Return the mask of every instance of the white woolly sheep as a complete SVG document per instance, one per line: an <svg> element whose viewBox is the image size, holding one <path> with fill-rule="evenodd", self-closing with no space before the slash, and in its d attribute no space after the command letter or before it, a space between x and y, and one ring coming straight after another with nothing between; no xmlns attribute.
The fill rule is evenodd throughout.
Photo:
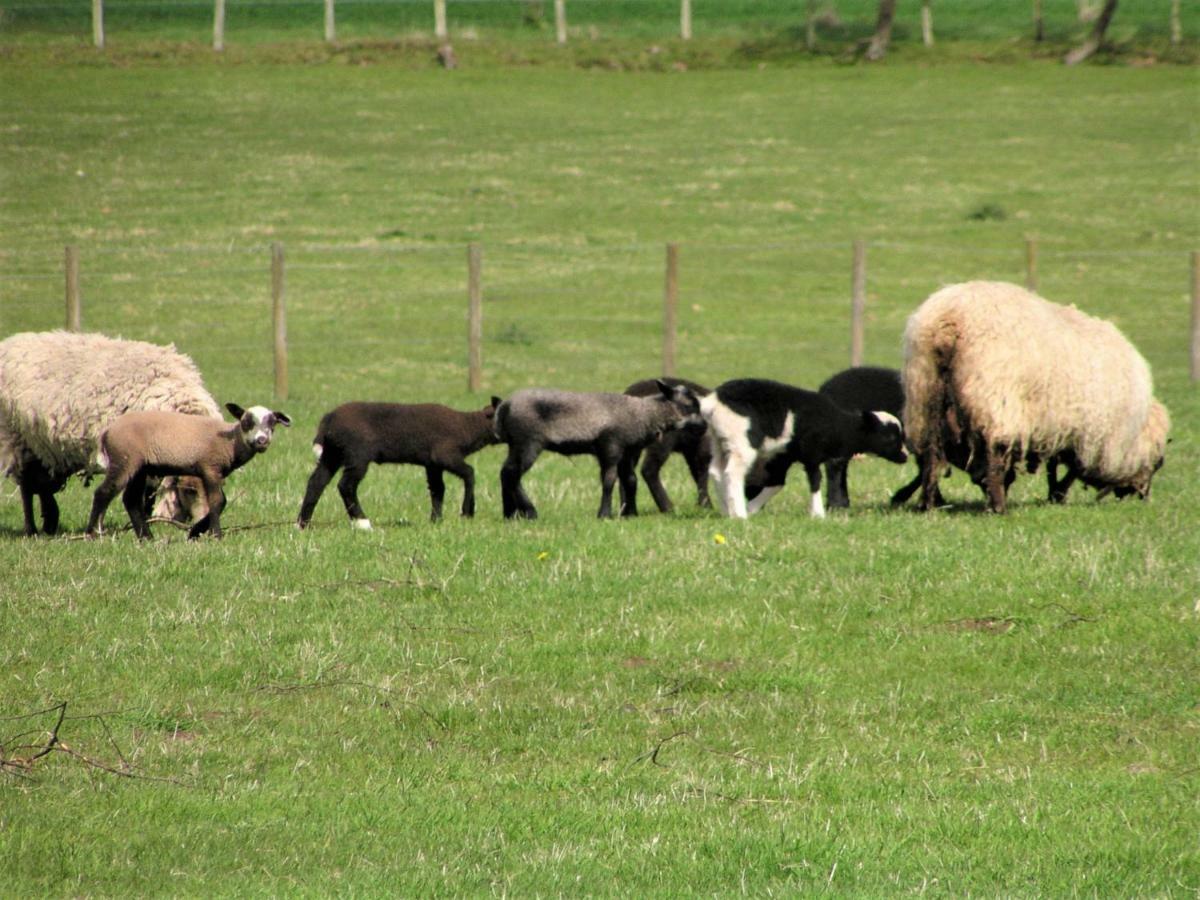
<svg viewBox="0 0 1200 900"><path fill-rule="evenodd" d="M1164 406L1153 398L1151 373L1145 360L1115 326L1071 307L1052 303L1016 285L996 282L971 282L947 287L933 294L909 318L905 333L905 426L913 449L924 456L922 507L933 507L940 473L948 460L981 476L991 511L1005 511L1007 483L1023 459L1031 470L1038 459L1048 462L1052 499L1059 499L1074 477L1101 491L1148 496L1152 477L1162 462L1170 420ZM1053 468L1061 461L1069 467L1066 482L1056 481ZM966 461L947 455L947 445L966 450Z"/></svg>
<svg viewBox="0 0 1200 900"><path fill-rule="evenodd" d="M474 470L465 457L497 441L493 427L495 411L501 400L493 396L489 405L478 411L458 411L436 403L414 404L351 402L339 406L322 417L312 444L318 462L309 479L297 524L302 529L307 526L323 491L339 468L344 470L337 487L354 527L370 531L371 525L358 500L357 489L371 463L398 463L424 466L432 505L431 520L441 519L445 490L443 473L448 471L461 478L465 487L461 515L471 518L475 511Z"/></svg>
<svg viewBox="0 0 1200 900"><path fill-rule="evenodd" d="M537 518L536 509L521 487L521 479L544 449L565 455L588 454L596 457L600 466L602 493L598 516L605 519L612 516L611 494L614 484L620 479L621 516L636 516L637 477L634 467L640 451L663 432L700 423L698 400L687 387L659 381L657 395L647 398L611 393L586 393L547 389L520 389L501 404L495 416L496 437L509 445L508 455L501 469L502 504L505 517Z"/></svg>
<svg viewBox="0 0 1200 900"><path fill-rule="evenodd" d="M821 464L830 459L848 458L858 453L869 452L898 463L906 461L903 430L897 417L885 411L845 411L826 395L766 379L736 379L720 385L700 403L702 415L708 424L713 460L710 472L723 513L743 520L763 507L784 486L788 469L797 461L804 466L811 489L811 517L824 518L825 511L821 490ZM760 465L762 486L747 503L746 478Z"/></svg>
<svg viewBox="0 0 1200 900"><path fill-rule="evenodd" d="M95 454L99 434L111 421L129 410L161 409L220 419L220 409L206 389L193 361L170 346L161 346L100 335L54 332L16 334L0 342L0 472L13 478L20 485L25 535L37 534L32 498L40 498L44 533L53 534L58 530L59 512L54 496L74 473L86 470Z"/></svg>
<svg viewBox="0 0 1200 900"><path fill-rule="evenodd" d="M225 505L224 478L270 446L275 425L291 426L288 415L259 406L244 409L230 402L225 406L239 421L231 425L219 419L160 411L133 411L118 418L99 436L98 466L108 474L95 493L86 535L93 539L101 529L105 510L119 492L139 540L152 537L142 506L146 477L153 475L190 475L202 480L208 508L207 514L190 528L188 539L195 539L211 529L214 538L221 538L220 516Z"/></svg>

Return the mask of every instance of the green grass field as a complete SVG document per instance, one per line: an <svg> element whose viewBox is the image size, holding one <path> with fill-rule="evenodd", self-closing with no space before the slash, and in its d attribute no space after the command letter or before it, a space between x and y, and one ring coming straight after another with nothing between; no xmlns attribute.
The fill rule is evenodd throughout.
<svg viewBox="0 0 1200 900"><path fill-rule="evenodd" d="M61 495L65 538L24 540L15 487L0 492L0 894L19 895L777 895L1194 896L1200 888L1200 561L1197 391L1188 380L1189 254L1197 245L1197 82L1194 68L961 63L626 72L486 63L447 74L373 48L305 63L303 48L263 49L219 59L150 44L107 55L20 40L0 56L0 335L63 324L62 246L81 248L85 328L175 344L195 358L219 401L271 401L270 243L287 248L292 430L230 482L225 541L189 543L167 526L138 546L114 504L105 540L80 540L91 493L74 482ZM479 516L431 525L420 471L375 468L361 490L376 532L353 532L332 489L307 533L294 530L318 416L343 399L437 400L465 408L530 384L613 390L658 371L664 243L681 243L679 372L707 383L753 373L811 386L847 362L851 241L869 242L868 361L898 365L904 317L938 285L979 276L1021 281L1028 235L1038 237L1041 292L1117 321L1150 360L1175 438L1149 503L1113 502L1079 490L1063 508L1045 505L1041 478L1020 478L1009 516L989 517L961 472L944 485L956 508L933 516L887 509L887 497L911 472L874 460L853 466L851 513L810 522L801 478L752 521L733 524L696 509L681 465L668 474L679 513L599 523L597 474L591 461L543 457L526 480L542 518L506 524L499 514L499 447L478 454ZM465 244L484 246L485 391L466 392ZM64 702L57 748L21 767L45 745Z"/></svg>

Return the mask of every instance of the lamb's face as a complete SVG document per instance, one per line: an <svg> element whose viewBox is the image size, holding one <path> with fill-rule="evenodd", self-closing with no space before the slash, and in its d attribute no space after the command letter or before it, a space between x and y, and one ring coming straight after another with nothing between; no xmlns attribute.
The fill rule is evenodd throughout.
<svg viewBox="0 0 1200 900"><path fill-rule="evenodd" d="M875 454L896 463L904 463L907 459L903 426L899 419L894 415L885 411L871 411L864 414L873 445L871 449Z"/></svg>
<svg viewBox="0 0 1200 900"><path fill-rule="evenodd" d="M679 417L672 427L680 429L692 427L704 427L704 421L701 415L699 398L685 385L671 385L659 380L657 383L662 397L674 407Z"/></svg>
<svg viewBox="0 0 1200 900"><path fill-rule="evenodd" d="M290 427L290 419L286 414L259 406L243 409L235 404L229 403L227 407L231 413L238 417L242 441L257 453L267 450L273 437L274 428L278 425Z"/></svg>

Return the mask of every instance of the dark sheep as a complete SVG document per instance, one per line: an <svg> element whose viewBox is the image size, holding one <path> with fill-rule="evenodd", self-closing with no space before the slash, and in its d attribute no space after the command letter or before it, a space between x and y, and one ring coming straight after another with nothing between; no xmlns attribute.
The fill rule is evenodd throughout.
<svg viewBox="0 0 1200 900"><path fill-rule="evenodd" d="M664 513L673 511L673 504L660 478L660 472L672 453L678 453L684 458L697 490L697 503L702 508L711 508L711 503L708 492L708 472L711 461L711 451L707 437L707 427L701 423L663 432L646 447L641 462L640 472L659 510ZM710 393L709 389L689 380L670 377L638 381L625 389L624 394L639 397L652 397L660 392L657 382L661 381L672 386L681 385L687 386L698 399Z"/></svg>
<svg viewBox="0 0 1200 900"><path fill-rule="evenodd" d="M620 479L621 516L636 516L637 475L634 469L639 453L661 433L700 423L698 400L688 387L659 381L657 395L645 398L613 393L585 393L546 389L528 389L515 392L496 412L496 435L509 446L509 452L500 472L504 517L537 518L536 509L522 488L521 479L544 449L566 455L588 454L594 456L600 465L602 495L598 515L602 518L612 517L611 497L614 484Z"/></svg>
<svg viewBox="0 0 1200 900"><path fill-rule="evenodd" d="M368 531L372 527L358 500L357 489L371 463L415 464L424 467L432 504L431 521L441 519L445 492L444 473L448 471L463 480L464 491L461 515L471 517L475 513L474 470L465 458L497 440L493 428L495 411L501 399L493 396L489 405L478 411L460 411L438 404L405 404L374 402L350 402L333 409L320 420L313 446L318 462L309 479L297 524L300 529L307 527L322 493L338 469L344 470L337 487L354 526Z"/></svg>

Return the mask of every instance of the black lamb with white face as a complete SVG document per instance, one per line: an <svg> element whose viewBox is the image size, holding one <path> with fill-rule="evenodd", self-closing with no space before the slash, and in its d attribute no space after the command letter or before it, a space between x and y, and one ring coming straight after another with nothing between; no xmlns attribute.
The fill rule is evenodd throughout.
<svg viewBox="0 0 1200 900"><path fill-rule="evenodd" d="M840 407L852 413L867 410L887 412L899 419L903 412L904 394L899 370L873 366L856 366L837 372L818 387L818 392L830 398ZM850 457L841 457L827 460L824 465L828 508L848 508L850 504L847 479ZM902 504L920 487L921 479L919 470L913 479L894 493L891 499L892 504Z"/></svg>
<svg viewBox="0 0 1200 900"><path fill-rule="evenodd" d="M824 394L765 379L740 379L726 382L701 401L701 412L709 428L713 455L712 476L717 485L719 501L725 514L742 519L762 508L785 484L787 471L794 462L804 466L812 494L812 517L824 517L825 509L821 492L821 464L830 459L848 458L859 453L871 453L899 463L907 459L902 425L894 414L881 410L845 411ZM748 503L745 496L746 475L757 465L763 465L763 489Z"/></svg>
<svg viewBox="0 0 1200 900"><path fill-rule="evenodd" d="M596 457L600 467L602 493L598 516L605 519L612 516L612 491L619 478L622 516L636 515L637 478L635 468L639 453L662 433L701 423L698 400L688 387L659 381L657 393L651 397L635 397L624 394L576 392L536 388L516 391L502 403L496 414L496 436L510 447L500 473L504 516L535 519L538 512L521 486L521 479L544 449L567 455L587 454Z"/></svg>

